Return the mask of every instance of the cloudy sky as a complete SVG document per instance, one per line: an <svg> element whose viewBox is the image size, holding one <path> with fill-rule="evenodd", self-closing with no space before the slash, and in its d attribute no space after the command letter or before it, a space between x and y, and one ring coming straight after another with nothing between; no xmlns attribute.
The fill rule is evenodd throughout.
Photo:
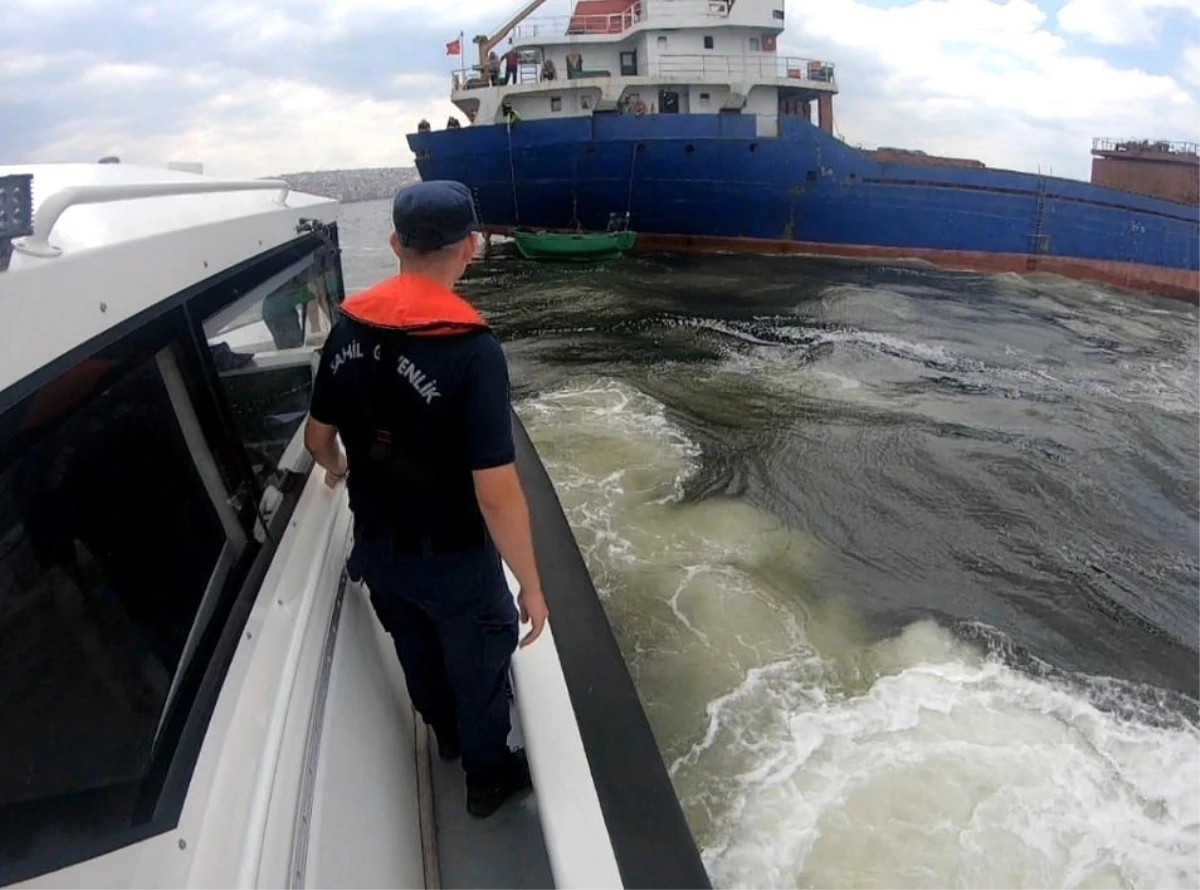
<svg viewBox="0 0 1200 890"><path fill-rule="evenodd" d="M412 161L404 137L423 116L439 126L454 109L447 100L452 60L444 56L445 43L463 31L469 36L490 30L518 6L518 0L193 0L143 4L135 0L7 0L0 64L0 162L93 160L110 152L130 161L196 160L217 175L259 175L336 167L408 165ZM1092 136L1200 140L1200 0L790 0L780 52L834 61L838 71L837 126L843 139L867 147L894 145L979 158L989 164L1087 178ZM567 0L550 0L538 15L566 12Z"/></svg>

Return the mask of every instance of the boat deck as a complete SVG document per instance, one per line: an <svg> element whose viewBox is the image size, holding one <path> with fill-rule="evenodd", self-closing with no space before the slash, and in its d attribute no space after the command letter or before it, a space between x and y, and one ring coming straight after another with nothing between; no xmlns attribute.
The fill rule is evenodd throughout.
<svg viewBox="0 0 1200 890"><path fill-rule="evenodd" d="M466 811L464 776L459 762L446 764L437 757L435 742L430 750L433 778L433 792L441 886L447 888L519 888L552 887L554 882L543 838L534 794L530 793L516 800L507 801L492 817L480 820L470 816ZM516 746L522 745L518 711L513 707L512 718L514 730L509 743Z"/></svg>

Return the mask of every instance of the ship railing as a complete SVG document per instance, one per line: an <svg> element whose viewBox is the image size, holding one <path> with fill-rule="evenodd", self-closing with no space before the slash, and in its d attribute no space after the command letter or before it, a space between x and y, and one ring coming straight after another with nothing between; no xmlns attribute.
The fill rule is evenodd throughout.
<svg viewBox="0 0 1200 890"><path fill-rule="evenodd" d="M479 65L452 72L452 91L474 90L498 86L505 86L512 82L507 79L506 70L502 67L498 82L494 86ZM531 60L523 58L518 65L515 74L515 82L519 84L538 83L547 80L541 59Z"/></svg>
<svg viewBox="0 0 1200 890"><path fill-rule="evenodd" d="M776 78L834 84L834 64L823 61L792 57L741 55L671 54L659 56L652 68L654 74L673 77L698 77L706 79L721 77L737 78L742 77Z"/></svg>
<svg viewBox="0 0 1200 890"><path fill-rule="evenodd" d="M647 5L647 17L657 25L684 26L694 26L703 18L727 18L735 0L640 0Z"/></svg>
<svg viewBox="0 0 1200 890"><path fill-rule="evenodd" d="M730 82L745 78L778 79L807 83L835 84L834 65L828 62L797 57L780 57L772 54L754 55L665 54L658 57L650 65L628 74L652 77L691 78L702 80L726 79ZM528 84L548 81L546 62L539 50L522 50L515 74L516 84ZM458 91L490 87L490 81L478 65L452 73L452 91ZM610 77L614 72L607 68L600 70L572 70L569 57L564 71L553 70L555 79L578 80L593 77ZM506 83L502 72L500 84Z"/></svg>
<svg viewBox="0 0 1200 890"><path fill-rule="evenodd" d="M491 85L479 66L455 70L451 75L453 92L486 87Z"/></svg>
<svg viewBox="0 0 1200 890"><path fill-rule="evenodd" d="M1092 152L1101 152L1156 153L1178 155L1200 155L1200 145L1193 142L1158 140L1135 140L1107 138L1094 138Z"/></svg>
<svg viewBox="0 0 1200 890"><path fill-rule="evenodd" d="M560 74L556 65L539 50L527 50L519 50L518 63L514 72L515 83L520 85L547 82L564 76L568 79L576 79L580 77L597 76L591 72L583 71L580 75L572 72L569 67L564 73ZM494 86L479 64L452 72L452 91L481 89ZM506 64L502 68L496 86L507 86L514 81L509 79Z"/></svg>
<svg viewBox="0 0 1200 890"><path fill-rule="evenodd" d="M624 33L646 18L645 2L637 2L624 11L610 14L593 14L540 17L528 19L516 26L510 34L512 41L517 44L557 40L566 37L586 37L600 35L618 35Z"/></svg>

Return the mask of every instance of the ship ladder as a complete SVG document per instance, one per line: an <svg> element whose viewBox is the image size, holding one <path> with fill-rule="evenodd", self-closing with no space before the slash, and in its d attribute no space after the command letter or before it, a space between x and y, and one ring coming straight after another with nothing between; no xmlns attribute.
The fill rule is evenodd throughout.
<svg viewBox="0 0 1200 890"><path fill-rule="evenodd" d="M1045 222L1047 181L1046 176L1039 172L1037 198L1035 213L1034 230L1029 236L1029 248L1026 263L1027 272L1036 270L1039 257L1048 253L1049 238L1045 230Z"/></svg>

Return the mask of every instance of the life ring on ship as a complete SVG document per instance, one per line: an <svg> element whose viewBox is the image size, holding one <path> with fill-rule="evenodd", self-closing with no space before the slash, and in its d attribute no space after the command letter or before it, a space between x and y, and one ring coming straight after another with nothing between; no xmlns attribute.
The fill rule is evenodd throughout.
<svg viewBox="0 0 1200 890"><path fill-rule="evenodd" d="M647 106L645 102L640 99L633 104L633 110L634 114L640 116L645 114L647 110Z"/></svg>

